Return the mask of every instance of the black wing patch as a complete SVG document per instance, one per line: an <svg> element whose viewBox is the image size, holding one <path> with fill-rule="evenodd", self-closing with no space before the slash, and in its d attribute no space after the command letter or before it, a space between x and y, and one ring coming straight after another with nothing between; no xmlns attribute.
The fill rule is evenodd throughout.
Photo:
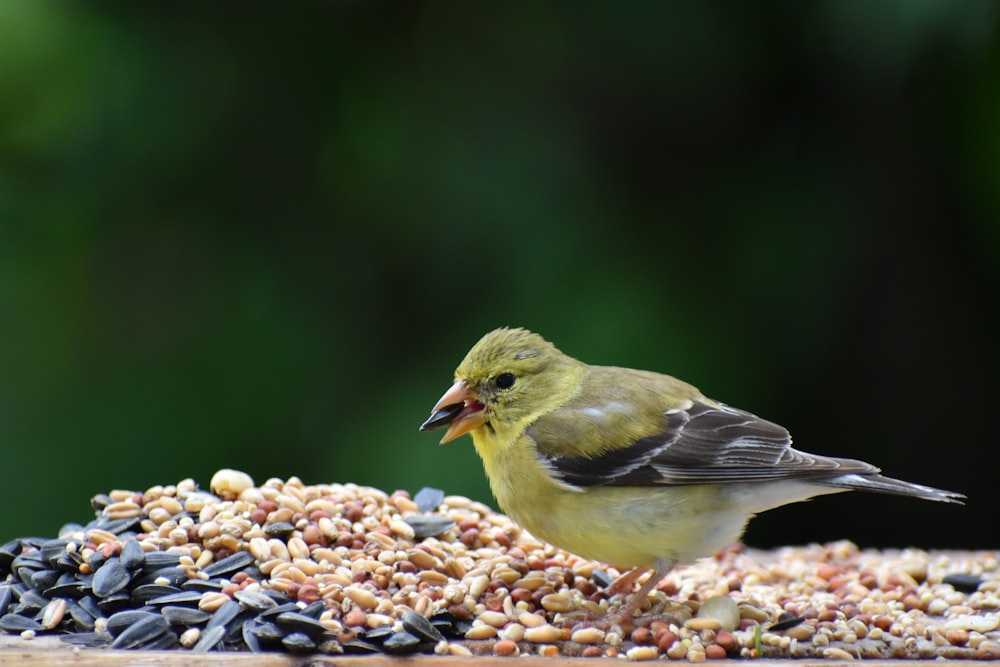
<svg viewBox="0 0 1000 667"><path fill-rule="evenodd" d="M672 485L761 481L784 478L819 478L848 473L876 473L878 469L866 463L847 459L836 459L803 453L791 448L791 436L783 427L746 412L720 404L715 406L695 402L688 410L666 412L666 426L660 433L637 440L630 445L593 456L556 456L539 453L540 462L559 480L574 487Z"/></svg>

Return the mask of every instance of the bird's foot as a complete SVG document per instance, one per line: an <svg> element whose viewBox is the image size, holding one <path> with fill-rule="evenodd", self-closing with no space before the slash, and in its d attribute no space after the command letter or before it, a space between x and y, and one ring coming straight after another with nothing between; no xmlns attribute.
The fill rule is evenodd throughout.
<svg viewBox="0 0 1000 667"><path fill-rule="evenodd" d="M607 586L606 591L609 596L619 595L627 596L631 594L635 583L647 570L642 568L634 568L621 575L614 580Z"/></svg>

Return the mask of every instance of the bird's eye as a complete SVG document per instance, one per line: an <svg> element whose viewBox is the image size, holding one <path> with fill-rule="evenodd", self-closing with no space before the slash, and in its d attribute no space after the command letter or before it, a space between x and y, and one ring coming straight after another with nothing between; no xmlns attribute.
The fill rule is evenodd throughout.
<svg viewBox="0 0 1000 667"><path fill-rule="evenodd" d="M495 382L497 387L502 390L508 389L513 386L515 379L515 374L508 372L504 372L497 377Z"/></svg>

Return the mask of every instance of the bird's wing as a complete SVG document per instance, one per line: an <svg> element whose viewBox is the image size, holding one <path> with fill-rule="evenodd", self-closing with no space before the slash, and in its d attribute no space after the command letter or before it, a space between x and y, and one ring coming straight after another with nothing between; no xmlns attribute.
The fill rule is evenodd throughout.
<svg viewBox="0 0 1000 667"><path fill-rule="evenodd" d="M688 407L669 410L664 413L665 427L658 433L606 449L594 455L566 454L566 449L535 437L539 460L555 479L572 487L675 485L766 481L770 480L824 478L850 473L870 474L879 472L877 468L861 461L823 457L798 451L791 447L791 436L785 428L747 412L718 403L710 404L694 401ZM529 427L527 435L535 436Z"/></svg>

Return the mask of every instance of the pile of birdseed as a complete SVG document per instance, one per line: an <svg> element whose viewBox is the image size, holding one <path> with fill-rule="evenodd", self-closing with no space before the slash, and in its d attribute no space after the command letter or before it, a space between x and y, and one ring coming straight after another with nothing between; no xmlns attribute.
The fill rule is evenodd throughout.
<svg viewBox="0 0 1000 667"><path fill-rule="evenodd" d="M1000 566L994 553L863 552L846 542L765 553L734 549L671 573L649 597L631 627L600 627L600 620L623 602L605 591L619 571L541 543L481 503L427 488L413 496L349 484L305 485L298 478L269 480L258 488L246 474L225 469L214 476L208 493L189 480L140 492L118 490L92 499L98 517L86 526L67 525L55 539L22 538L0 546L0 629L27 639L51 632L72 646L135 649L189 648L198 651L265 651L468 655L621 656L640 661L663 656L695 662L730 657L915 658L1000 659Z"/></svg>

